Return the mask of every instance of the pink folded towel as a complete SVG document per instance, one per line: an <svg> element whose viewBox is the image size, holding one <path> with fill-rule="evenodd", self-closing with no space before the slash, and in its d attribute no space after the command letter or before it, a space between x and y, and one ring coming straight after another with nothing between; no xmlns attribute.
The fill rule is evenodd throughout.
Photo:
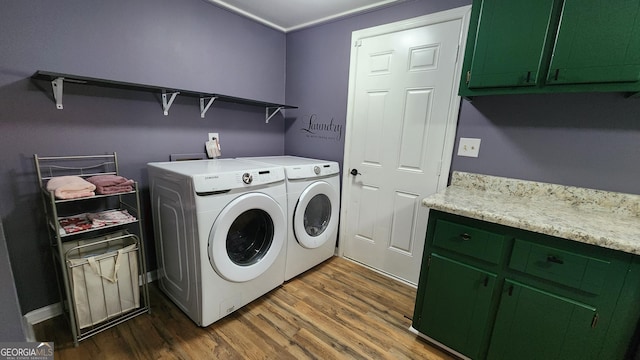
<svg viewBox="0 0 640 360"><path fill-rule="evenodd" d="M96 193L104 195L128 192L132 191L133 187L134 181L117 175L98 175L87 178L87 181L95 185L96 187Z"/></svg>
<svg viewBox="0 0 640 360"><path fill-rule="evenodd" d="M96 193L104 195L122 193L129 192L133 191L133 187L130 185L116 185L112 186L105 186L107 187L97 186L96 189Z"/></svg>
<svg viewBox="0 0 640 360"><path fill-rule="evenodd" d="M87 178L86 180L91 183L97 186L102 186L102 187L118 185L133 185L134 181L117 175L98 175Z"/></svg>
<svg viewBox="0 0 640 360"><path fill-rule="evenodd" d="M53 191L56 198L61 199L70 199L93 196L95 195L94 191L97 187L95 185L78 176L60 176L51 178L47 183L46 187L48 191Z"/></svg>

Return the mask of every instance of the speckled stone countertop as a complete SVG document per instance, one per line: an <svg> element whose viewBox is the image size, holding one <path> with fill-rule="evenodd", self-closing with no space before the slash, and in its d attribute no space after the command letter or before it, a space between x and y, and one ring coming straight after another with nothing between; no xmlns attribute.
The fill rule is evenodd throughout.
<svg viewBox="0 0 640 360"><path fill-rule="evenodd" d="M429 208L463 216L599 246L640 255L640 195L627 194L513 179L460 172L454 172L451 185L443 191L425 198L421 203Z"/></svg>

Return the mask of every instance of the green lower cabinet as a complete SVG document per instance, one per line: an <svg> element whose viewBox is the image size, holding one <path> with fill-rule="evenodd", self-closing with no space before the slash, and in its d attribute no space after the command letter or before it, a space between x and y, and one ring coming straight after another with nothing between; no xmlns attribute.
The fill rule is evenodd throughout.
<svg viewBox="0 0 640 360"><path fill-rule="evenodd" d="M466 356L473 358L478 358L487 331L491 298L496 282L496 276L492 274L462 263L446 258L434 253L430 257L423 305L419 320L418 331Z"/></svg>
<svg viewBox="0 0 640 360"><path fill-rule="evenodd" d="M600 359L607 360L631 358L640 331L640 256L633 255L532 232L431 210L426 235L426 245L417 293L412 327L429 338L471 359L540 360Z"/></svg>
<svg viewBox="0 0 640 360"><path fill-rule="evenodd" d="M601 334L598 330L597 323L598 314L595 308L506 279L492 335L487 359L538 359L553 360L584 359L597 358Z"/></svg>

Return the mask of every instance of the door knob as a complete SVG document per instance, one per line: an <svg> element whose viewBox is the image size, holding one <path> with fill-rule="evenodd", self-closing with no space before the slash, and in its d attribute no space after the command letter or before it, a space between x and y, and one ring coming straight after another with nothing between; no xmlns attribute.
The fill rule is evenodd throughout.
<svg viewBox="0 0 640 360"><path fill-rule="evenodd" d="M361 175L361 173L359 173L357 169L352 169L350 173L350 174L355 176L357 175Z"/></svg>

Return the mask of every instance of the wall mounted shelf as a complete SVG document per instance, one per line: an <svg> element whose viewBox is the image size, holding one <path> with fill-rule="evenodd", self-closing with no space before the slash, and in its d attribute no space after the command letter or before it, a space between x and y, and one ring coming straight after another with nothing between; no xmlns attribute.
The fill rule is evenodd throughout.
<svg viewBox="0 0 640 360"><path fill-rule="evenodd" d="M265 108L265 122L268 123L271 118L284 109L297 109L297 106L287 105L254 100L213 93L208 93L157 86L125 82L66 74L44 71L37 71L31 79L44 80L51 82L54 97L57 109L63 109L63 86L64 82L96 86L148 92L161 94L163 110L164 115L168 115L169 109L178 95L190 97L195 97L200 99L200 112L201 118L205 117L206 113L214 102L224 102Z"/></svg>

